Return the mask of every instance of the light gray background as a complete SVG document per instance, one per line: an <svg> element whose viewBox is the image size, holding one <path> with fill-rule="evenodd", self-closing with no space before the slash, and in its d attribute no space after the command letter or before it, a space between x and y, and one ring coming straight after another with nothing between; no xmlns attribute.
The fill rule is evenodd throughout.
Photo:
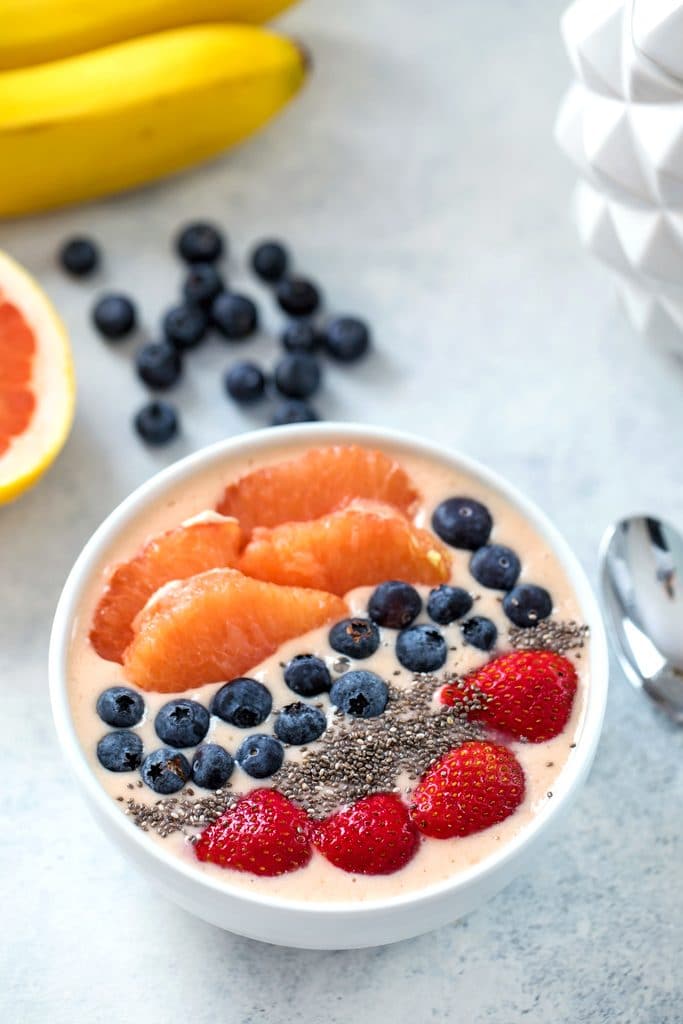
<svg viewBox="0 0 683 1024"><path fill-rule="evenodd" d="M72 333L80 388L77 421L64 455L41 485L17 504L0 510L0 666L3 750L0 1018L11 1023L190 1019L196 1024L346 1023L351 1021L594 1022L613 1020L674 1024L683 1018L679 997L683 918L681 815L683 735L658 718L614 670L604 737L590 783L535 870L466 920L417 940L364 952L308 953L272 948L222 933L176 909L149 891L91 824L55 744L47 698L46 649L51 616L66 572L94 526L139 482L187 451L251 426L221 395L220 374L234 353L217 341L195 355L179 399L186 425L183 440L155 455L136 442L127 422L143 396L130 368L130 344L110 350L87 327L93 287L67 280L55 267L56 244L76 230L94 234L106 252L98 286L132 290L152 330L180 279L167 239L184 220L205 214L225 224L233 244L233 279L248 243L268 232L289 240L300 264L326 285L332 307L367 314L375 329L377 354L361 368L331 372L319 407L330 417L406 427L482 459L526 490L556 521L594 575L598 540L606 522L628 510L649 508L683 522L680 437L683 418L682 367L634 336L617 305L606 276L580 251L566 216L572 175L551 141L553 114L569 73L557 32L560 3L426 0L309 0L282 22L309 43L317 66L309 88L277 123L241 150L192 174L123 198L0 227L0 243L34 271L58 304ZM266 336L241 351L272 359L275 344Z"/></svg>

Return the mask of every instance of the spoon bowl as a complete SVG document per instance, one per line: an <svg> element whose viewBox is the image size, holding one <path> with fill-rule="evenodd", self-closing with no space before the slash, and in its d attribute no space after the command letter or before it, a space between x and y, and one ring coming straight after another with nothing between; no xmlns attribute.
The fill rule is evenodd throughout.
<svg viewBox="0 0 683 1024"><path fill-rule="evenodd" d="M604 536L600 554L602 591L608 629L613 639L621 666L630 682L643 691L677 721L683 722L683 535L672 525L655 517L642 515L625 518L609 528Z"/></svg>

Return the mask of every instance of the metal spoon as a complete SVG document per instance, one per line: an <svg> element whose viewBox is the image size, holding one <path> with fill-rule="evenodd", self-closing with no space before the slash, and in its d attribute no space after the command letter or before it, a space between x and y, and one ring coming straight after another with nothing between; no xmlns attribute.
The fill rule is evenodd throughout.
<svg viewBox="0 0 683 1024"><path fill-rule="evenodd" d="M630 682L654 700L675 720L683 722L683 536L672 525L652 517L634 515L610 527L603 538L600 554L601 584L608 628L614 642L621 666Z"/></svg>

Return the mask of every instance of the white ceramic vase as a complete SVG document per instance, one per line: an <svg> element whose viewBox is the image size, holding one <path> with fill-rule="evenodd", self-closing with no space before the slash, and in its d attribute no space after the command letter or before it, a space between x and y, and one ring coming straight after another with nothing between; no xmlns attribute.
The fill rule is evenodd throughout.
<svg viewBox="0 0 683 1024"><path fill-rule="evenodd" d="M572 207L580 240L592 254L612 271L633 327L650 338L683 355L683 3L679 0L575 0L562 17L562 34L576 77L560 105L555 132L559 144L581 174Z"/></svg>

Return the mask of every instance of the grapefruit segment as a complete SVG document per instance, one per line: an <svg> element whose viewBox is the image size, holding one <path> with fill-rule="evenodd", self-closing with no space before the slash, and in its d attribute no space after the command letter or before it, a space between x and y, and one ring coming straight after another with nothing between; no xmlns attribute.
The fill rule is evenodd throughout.
<svg viewBox="0 0 683 1024"><path fill-rule="evenodd" d="M407 474L395 460L385 453L355 445L339 445L310 449L301 455L251 472L227 487L218 506L218 512L238 518L247 535L256 526L272 527L285 522L315 519L344 505L355 498L364 498L383 502L406 514L411 512L418 500L419 495Z"/></svg>
<svg viewBox="0 0 683 1024"><path fill-rule="evenodd" d="M74 402L74 384L70 351L65 330L47 297L29 275L4 253L0 252L0 504L15 498L34 483L50 465L62 448L72 422Z"/></svg>
<svg viewBox="0 0 683 1024"><path fill-rule="evenodd" d="M131 560L116 567L96 608L90 635L92 646L103 659L121 662L126 648L133 639L133 621L150 597L163 585L173 580L182 579L210 569L236 565L242 536L239 524L233 519L198 521L172 529L153 538Z"/></svg>
<svg viewBox="0 0 683 1024"><path fill-rule="evenodd" d="M445 582L450 577L450 556L438 540L429 532L416 527L392 509L372 503L364 507L354 505L309 522L286 523L271 529L257 527L244 551L239 565L243 572L256 578L280 584L314 588L341 595L358 586L375 584L391 579L434 585Z"/></svg>
<svg viewBox="0 0 683 1024"><path fill-rule="evenodd" d="M347 615L349 610L341 599L329 593L275 585L251 579L232 569L217 569L167 584L145 607L136 620L134 639L123 655L127 678L141 689L162 692L178 692L207 683L227 680L244 674L288 640Z"/></svg>

